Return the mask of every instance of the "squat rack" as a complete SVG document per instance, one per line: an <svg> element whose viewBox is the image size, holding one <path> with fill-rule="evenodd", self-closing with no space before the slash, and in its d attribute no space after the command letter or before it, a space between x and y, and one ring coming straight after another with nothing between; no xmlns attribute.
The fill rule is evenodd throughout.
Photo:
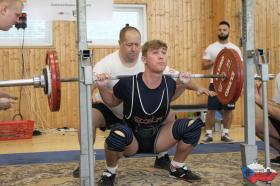
<svg viewBox="0 0 280 186"><path fill-rule="evenodd" d="M95 162L95 155L93 147L93 139L95 139L95 129L92 125L92 119L91 94L92 94L91 90L93 82L92 77L93 76L92 67L89 61L90 56L87 44L86 6L86 0L76 0L77 7L78 43L79 70L80 112L81 143L80 156L80 185L85 186L95 186L95 172L94 168ZM254 87L254 50L254 19L253 15L254 5L254 0L242 0L242 32L243 56L245 71L244 93L245 103L244 107L245 113L245 143L241 144L242 165L246 166L257 161L257 149L255 137L255 110ZM269 152L268 129L267 121L265 121L265 133L266 167L269 167ZM267 114L267 106L264 110ZM263 103L267 105L267 101ZM266 86L262 89L266 88Z"/></svg>
<svg viewBox="0 0 280 186"><path fill-rule="evenodd" d="M254 78L255 70L260 73L261 77L262 85L262 92L263 116L264 132L265 154L265 164L264 169L270 172L270 161L269 154L270 150L269 141L268 113L268 111L267 81L269 80L268 68L269 60L269 53L267 59L266 63L262 53L262 63L259 63L258 59L259 55L259 51L254 49L254 0L242 0L242 36L241 41L243 48L244 71L245 75L244 88L244 99L245 133L245 143L240 144L241 150L242 166L246 167L251 164L258 162L258 151L256 143L255 126L255 113ZM267 185L271 185L271 180L265 182Z"/></svg>
<svg viewBox="0 0 280 186"><path fill-rule="evenodd" d="M96 128L92 126L92 101L91 97L92 93L91 88L92 90L93 78L92 65L90 61L91 56L87 44L87 35L86 12L86 0L76 0L77 12L77 32L78 44L79 76L79 81L80 103L80 136L81 140L80 145L80 186L95 186L95 172L94 168L95 162L95 155L93 147L95 136L95 132L92 131Z"/></svg>

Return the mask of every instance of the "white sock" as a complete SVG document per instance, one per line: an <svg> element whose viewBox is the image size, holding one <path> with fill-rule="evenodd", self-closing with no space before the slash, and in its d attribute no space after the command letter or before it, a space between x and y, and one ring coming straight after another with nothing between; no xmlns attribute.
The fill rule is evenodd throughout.
<svg viewBox="0 0 280 186"><path fill-rule="evenodd" d="M179 168L185 166L186 168L184 161L183 163L177 162L173 160L172 159L171 164L172 166L176 168Z"/></svg>
<svg viewBox="0 0 280 186"><path fill-rule="evenodd" d="M116 169L117 171L118 166L112 167L110 167L106 166L106 169L113 174L116 174Z"/></svg>
<svg viewBox="0 0 280 186"><path fill-rule="evenodd" d="M211 138L212 134L212 130L206 130L206 132Z"/></svg>
<svg viewBox="0 0 280 186"><path fill-rule="evenodd" d="M167 154L169 153L166 151L165 152L161 152L157 154L158 159L159 158L163 157Z"/></svg>
<svg viewBox="0 0 280 186"><path fill-rule="evenodd" d="M223 137L226 133L228 134L229 133L229 129L224 128L222 134Z"/></svg>

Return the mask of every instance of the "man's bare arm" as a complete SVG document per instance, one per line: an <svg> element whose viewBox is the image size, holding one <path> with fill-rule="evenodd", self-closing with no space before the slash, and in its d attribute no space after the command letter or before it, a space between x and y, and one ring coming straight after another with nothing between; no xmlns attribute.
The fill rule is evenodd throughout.
<svg viewBox="0 0 280 186"><path fill-rule="evenodd" d="M106 105L108 105L110 107L114 107L120 104L122 101L115 96L112 91L113 90L110 90L107 88L100 87L98 88L102 99Z"/></svg>
<svg viewBox="0 0 280 186"><path fill-rule="evenodd" d="M202 69L205 70L210 69L214 64L215 63L209 60L204 60L202 64Z"/></svg>

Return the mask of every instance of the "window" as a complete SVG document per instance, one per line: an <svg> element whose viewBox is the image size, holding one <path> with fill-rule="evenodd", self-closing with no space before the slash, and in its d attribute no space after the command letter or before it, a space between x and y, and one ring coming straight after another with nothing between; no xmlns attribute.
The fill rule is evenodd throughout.
<svg viewBox="0 0 280 186"><path fill-rule="evenodd" d="M114 4L113 6L112 21L87 21L87 38L89 42L89 45L100 46L111 46L118 45L119 32L121 28L128 24L135 27L140 30L142 42L143 44L147 39L146 12L146 5L118 4ZM22 29L18 30L15 28L10 29L8 32L0 31L0 46L21 46L23 39L23 33L24 35L24 46L48 46L52 45L52 21L34 20L27 20L27 27L24 32Z"/></svg>
<svg viewBox="0 0 280 186"><path fill-rule="evenodd" d="M119 4L114 4L113 6L112 21L88 21L87 26L87 38L90 43L89 45L95 45L107 46L118 45L119 32L127 23L131 26L135 27L140 30L142 42L143 44L147 39L146 13L146 6L144 5Z"/></svg>
<svg viewBox="0 0 280 186"><path fill-rule="evenodd" d="M27 20L27 27L25 30L21 29L17 30L15 27L11 28L8 32L6 31L0 31L0 45L3 46L19 46L22 44L23 40L23 35L24 37L24 45L27 46L48 46L52 45L52 24L50 21L46 21L32 20L31 21Z"/></svg>

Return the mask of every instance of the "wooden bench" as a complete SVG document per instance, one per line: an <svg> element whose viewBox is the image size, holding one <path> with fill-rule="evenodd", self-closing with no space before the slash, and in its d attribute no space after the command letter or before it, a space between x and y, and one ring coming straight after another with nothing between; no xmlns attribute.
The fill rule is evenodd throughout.
<svg viewBox="0 0 280 186"><path fill-rule="evenodd" d="M205 122L206 117L205 119L206 113L204 112L207 112L208 108L207 109L207 104L188 105L179 104L175 104L177 105L171 105L171 109L176 113L183 112L189 112L193 113L196 112L200 112L200 117L203 122ZM214 131L218 131L222 130L223 126L222 120L221 116L217 117L218 113L216 113L215 118L215 126L214 124L213 129Z"/></svg>
<svg viewBox="0 0 280 186"><path fill-rule="evenodd" d="M177 104L179 105L175 104L177 105L171 105L171 109L173 109L175 113L176 112L203 112L207 111L207 104L203 104L191 105L183 105L179 104L181 105Z"/></svg>
<svg viewBox="0 0 280 186"><path fill-rule="evenodd" d="M205 121L205 113L208 109L207 108L207 104L203 104L189 105L177 104L175 105L171 105L171 109L176 113L183 112L189 112L193 113L196 112L200 112L200 117L204 123Z"/></svg>

